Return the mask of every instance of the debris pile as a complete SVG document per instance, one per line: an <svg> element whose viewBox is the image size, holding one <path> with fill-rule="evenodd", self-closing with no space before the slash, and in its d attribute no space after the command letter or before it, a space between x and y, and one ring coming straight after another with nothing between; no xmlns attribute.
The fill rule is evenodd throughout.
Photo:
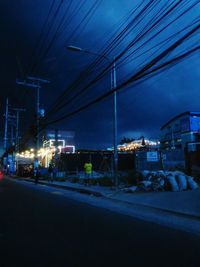
<svg viewBox="0 0 200 267"><path fill-rule="evenodd" d="M193 190L199 187L197 183L195 182L193 177L186 175L182 172L178 171L145 171L147 170L140 172L140 181L136 184L138 185L134 186L124 189L126 192L145 191L175 191L173 192L181 191L189 189Z"/></svg>

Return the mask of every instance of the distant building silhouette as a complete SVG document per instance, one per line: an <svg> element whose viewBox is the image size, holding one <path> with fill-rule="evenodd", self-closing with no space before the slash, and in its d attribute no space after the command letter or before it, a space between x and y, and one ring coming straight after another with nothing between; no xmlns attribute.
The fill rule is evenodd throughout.
<svg viewBox="0 0 200 267"><path fill-rule="evenodd" d="M190 149L195 149L195 144L193 143L200 141L200 112L191 112L187 111L176 116L170 120L165 124L161 127L161 135L160 139L161 147L162 150L173 150L177 149L180 150L184 150L186 146L186 144L191 144Z"/></svg>

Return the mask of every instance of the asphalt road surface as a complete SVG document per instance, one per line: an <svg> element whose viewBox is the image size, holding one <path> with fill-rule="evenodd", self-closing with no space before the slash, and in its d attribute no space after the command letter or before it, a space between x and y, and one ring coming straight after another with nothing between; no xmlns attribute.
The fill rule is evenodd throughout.
<svg viewBox="0 0 200 267"><path fill-rule="evenodd" d="M46 187L39 185L19 183L8 180L0 181L0 267L43 266L54 267L105 266L168 266L186 266L191 267L196 266L200 266L200 237L187 233L129 217L124 215L118 214L102 208L98 208L75 200L65 196L59 190Z"/></svg>

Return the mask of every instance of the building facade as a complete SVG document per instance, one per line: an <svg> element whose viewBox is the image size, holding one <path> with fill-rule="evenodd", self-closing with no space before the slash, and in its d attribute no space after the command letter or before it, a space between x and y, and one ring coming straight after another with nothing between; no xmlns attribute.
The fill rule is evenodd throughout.
<svg viewBox="0 0 200 267"><path fill-rule="evenodd" d="M43 147L42 151L43 165L47 168L54 157L55 161L59 154L64 153L75 153L75 149L74 140L75 133L73 131L53 130L47 130L44 135L43 138Z"/></svg>
<svg viewBox="0 0 200 267"><path fill-rule="evenodd" d="M195 150L196 146L200 140L200 112L188 112L190 111L179 114L178 116L177 116L173 118L161 127L160 146L162 150L183 150L186 148L190 150Z"/></svg>

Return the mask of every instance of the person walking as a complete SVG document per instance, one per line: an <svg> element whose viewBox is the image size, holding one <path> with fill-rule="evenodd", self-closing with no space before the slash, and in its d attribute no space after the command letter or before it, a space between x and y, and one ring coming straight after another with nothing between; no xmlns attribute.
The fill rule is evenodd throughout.
<svg viewBox="0 0 200 267"><path fill-rule="evenodd" d="M53 169L52 164L49 164L48 173L48 181L54 182L53 181Z"/></svg>
<svg viewBox="0 0 200 267"><path fill-rule="evenodd" d="M35 183L37 186L38 183L40 174L39 171L38 166L35 170L35 174L34 172L35 178Z"/></svg>
<svg viewBox="0 0 200 267"><path fill-rule="evenodd" d="M56 180L57 176L58 169L55 165L53 168L53 179Z"/></svg>

